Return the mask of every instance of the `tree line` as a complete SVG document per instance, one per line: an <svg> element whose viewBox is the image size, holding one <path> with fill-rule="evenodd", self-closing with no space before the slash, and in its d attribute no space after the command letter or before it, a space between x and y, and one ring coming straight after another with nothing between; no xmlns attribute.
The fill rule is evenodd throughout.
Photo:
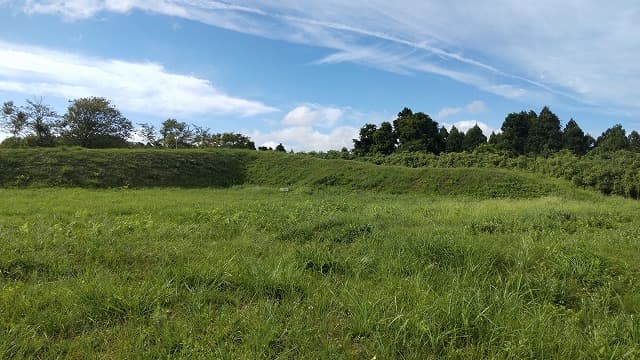
<svg viewBox="0 0 640 360"><path fill-rule="evenodd" d="M27 101L24 105L18 106L12 101L5 102L0 112L0 128L12 135L0 144L1 147L37 147L78 146L88 148L149 147L166 148L227 148L256 150L255 143L247 136L237 133L213 133L209 129L172 119L165 120L158 131L150 123L139 123L137 128L107 99L100 97L89 97L71 100L65 114L59 115L55 110L40 99ZM258 150L287 151L280 143L276 148L259 147ZM137 142L132 141L134 134L139 138Z"/></svg>
<svg viewBox="0 0 640 360"><path fill-rule="evenodd" d="M608 152L622 150L640 151L640 134L634 130L627 136L625 129L619 124L607 129L596 139L583 131L575 120L571 119L563 128L559 119L548 107L544 107L538 115L535 111L509 113L502 124L500 133L493 132L488 139L477 124L465 132L460 131L454 126L449 130L435 121L427 114L420 112L414 113L410 108L404 108L393 122L383 122L379 127L373 124L366 124L360 129L358 138L353 140L354 146L352 151L355 156L388 155L398 152L423 152L437 155L444 153L472 152L482 147L487 151L503 151L513 156L526 155L540 155L547 156L562 150L568 150L576 155L583 155L595 149Z"/></svg>

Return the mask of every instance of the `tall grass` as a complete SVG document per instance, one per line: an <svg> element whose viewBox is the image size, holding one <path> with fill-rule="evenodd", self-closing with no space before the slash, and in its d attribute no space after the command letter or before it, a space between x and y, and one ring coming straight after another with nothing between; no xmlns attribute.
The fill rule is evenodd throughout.
<svg viewBox="0 0 640 360"><path fill-rule="evenodd" d="M0 189L0 358L364 358L368 359L491 358L634 358L640 357L639 224L637 203L614 198L550 196L526 200L407 194L329 189L320 191L294 186L288 194L279 193L276 187L245 186L228 189Z"/></svg>

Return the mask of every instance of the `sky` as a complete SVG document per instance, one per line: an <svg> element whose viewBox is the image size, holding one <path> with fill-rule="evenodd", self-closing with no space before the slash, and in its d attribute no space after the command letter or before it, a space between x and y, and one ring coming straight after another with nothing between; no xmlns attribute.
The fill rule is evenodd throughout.
<svg viewBox="0 0 640 360"><path fill-rule="evenodd" d="M564 124L573 117L585 131L595 136L617 123L629 130L640 129L640 5L636 0L597 1L593 0L538 1L500 0L305 0L225 0L0 0L0 102L12 100L18 105L32 99L42 99L63 114L70 100L92 96L106 97L134 124L146 122L158 126L169 117L218 132L239 132L251 137L257 145L274 146L282 142L288 150L309 151L351 148L361 126L393 120L404 107L429 114L438 124L465 130L477 124L488 134L499 129L507 113L550 106Z"/></svg>

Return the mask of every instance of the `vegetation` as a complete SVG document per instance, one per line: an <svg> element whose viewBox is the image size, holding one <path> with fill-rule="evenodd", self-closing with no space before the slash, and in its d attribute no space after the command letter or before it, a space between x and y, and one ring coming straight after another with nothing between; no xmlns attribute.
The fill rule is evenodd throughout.
<svg viewBox="0 0 640 360"><path fill-rule="evenodd" d="M616 198L557 196L525 200L475 200L471 198L343 191L350 188L338 184L325 188L294 188L284 195L272 187L238 187L230 189L148 189L144 190L0 189L0 314L0 358L380 358L637 358L640 353L638 248L638 203Z"/></svg>

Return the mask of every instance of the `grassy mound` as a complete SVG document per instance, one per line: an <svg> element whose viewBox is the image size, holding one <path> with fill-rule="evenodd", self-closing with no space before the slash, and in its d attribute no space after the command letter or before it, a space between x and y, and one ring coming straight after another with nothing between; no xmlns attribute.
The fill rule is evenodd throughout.
<svg viewBox="0 0 640 360"><path fill-rule="evenodd" d="M466 196L482 198L531 198L557 194L566 194L576 191L568 183L526 173L507 170L480 168L429 168L413 169L400 166L377 166L360 162L340 160L324 160L294 155L270 154L261 154L257 161L252 162L247 169L247 182L257 185L280 186L300 186L315 189L319 188L336 187L348 190L367 190L400 194L409 193Z"/></svg>
<svg viewBox="0 0 640 360"><path fill-rule="evenodd" d="M372 164L341 160L322 160L301 155L223 150L187 150L175 151L153 150L26 149L26 150L0 150L0 187L25 186L52 186L102 188L125 187L226 187L245 184L264 186L316 189L368 190L400 194L411 193L467 196L481 198L530 198L571 192L575 191L568 183L514 171L482 168L414 169L397 166L377 166Z"/></svg>
<svg viewBox="0 0 640 360"><path fill-rule="evenodd" d="M92 150L77 148L0 150L0 186L4 187L33 185L38 186L53 186L97 188L128 187L226 187L244 183L247 162L255 157L252 152L240 151L173 151L114 149L106 150Z"/></svg>

